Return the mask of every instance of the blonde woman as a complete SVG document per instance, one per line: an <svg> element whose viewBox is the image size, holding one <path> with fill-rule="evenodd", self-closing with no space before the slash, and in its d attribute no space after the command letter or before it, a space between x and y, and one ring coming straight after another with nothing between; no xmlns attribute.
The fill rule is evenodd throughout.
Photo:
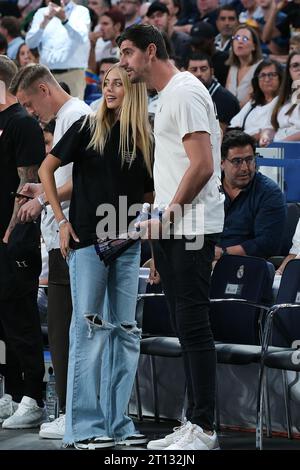
<svg viewBox="0 0 300 470"><path fill-rule="evenodd" d="M146 438L137 432L132 421L126 414L139 356L140 331L136 326L135 315L140 257L140 242L132 246L107 268L96 254L94 244L97 238L108 236L112 238L126 231L132 218L128 216L127 207L151 200L153 187L150 175L151 170L150 155L151 148L150 133L147 116L147 100L145 84L131 84L125 71L115 65L105 74L103 82L103 100L97 114L78 121L72 126L43 162L39 174L59 226L62 255L68 256L73 304L73 315L70 330L70 342L67 392L65 445L73 444L78 449L91 449L112 447L116 444L141 444L146 442ZM73 162L73 189L70 207L70 221L65 219L58 200L53 175L58 166ZM108 309L103 308L106 296Z"/></svg>
<svg viewBox="0 0 300 470"><path fill-rule="evenodd" d="M262 54L258 36L254 29L245 24L241 24L236 28L232 37L232 45L229 58L226 64L230 66L227 78L226 87L237 98L242 108L249 100L252 90L251 83L256 67L262 59Z"/></svg>

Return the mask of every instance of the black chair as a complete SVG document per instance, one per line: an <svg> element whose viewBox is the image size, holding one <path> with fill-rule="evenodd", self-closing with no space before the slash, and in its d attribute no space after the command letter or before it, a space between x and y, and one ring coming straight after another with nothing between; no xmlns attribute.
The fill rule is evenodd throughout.
<svg viewBox="0 0 300 470"><path fill-rule="evenodd" d="M142 328L142 337L140 345L141 354L150 356L150 366L152 386L152 390L154 413L155 422L160 422L159 402L157 380L156 361L156 357L178 358L182 356L181 347L178 339L175 335L165 297L161 289L161 285L149 285L145 294L138 295L137 318L138 322ZM136 393L138 409L138 416L141 421L143 416L139 390L139 378L137 373L136 380Z"/></svg>
<svg viewBox="0 0 300 470"><path fill-rule="evenodd" d="M225 255L217 262L212 275L210 295L211 299L210 318L214 337L218 364L247 365L253 363L260 364L261 354L261 342L263 331L264 317L272 301L272 285L275 271L273 265L261 258L242 256ZM216 425L219 426L218 395L216 401ZM269 418L267 424L269 432L270 424Z"/></svg>
<svg viewBox="0 0 300 470"><path fill-rule="evenodd" d="M258 398L257 417L256 444L257 448L262 449L263 445L263 412L264 390L263 384L267 376L267 372L268 368L276 369L282 371L284 397L288 437L292 438L291 414L289 403L289 396L286 372L291 371L300 372L300 357L298 352L300 333L300 259L294 259L287 264L283 273L277 297L276 304L272 306L267 316L264 335ZM272 346L279 348L275 353L272 349Z"/></svg>

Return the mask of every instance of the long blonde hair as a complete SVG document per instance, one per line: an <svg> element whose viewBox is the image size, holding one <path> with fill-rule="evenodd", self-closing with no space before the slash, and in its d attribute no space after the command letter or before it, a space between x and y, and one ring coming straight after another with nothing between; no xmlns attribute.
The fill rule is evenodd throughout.
<svg viewBox="0 0 300 470"><path fill-rule="evenodd" d="M145 83L138 83L132 84L129 79L126 71L117 64L114 64L106 73L103 78L102 87L102 93L104 88L104 84L107 76L112 69L117 68L124 88L124 97L119 114L120 126L120 138L119 149L122 159L122 164L127 161L130 154L130 166L136 156L137 148L143 155L146 166L150 174L152 174L151 156L152 154L152 133L149 121L148 114L147 92ZM102 155L106 142L109 137L112 128L116 121L116 117L115 110L107 109L106 100L103 98L97 113L89 115L89 121L92 137L89 147L92 147Z"/></svg>

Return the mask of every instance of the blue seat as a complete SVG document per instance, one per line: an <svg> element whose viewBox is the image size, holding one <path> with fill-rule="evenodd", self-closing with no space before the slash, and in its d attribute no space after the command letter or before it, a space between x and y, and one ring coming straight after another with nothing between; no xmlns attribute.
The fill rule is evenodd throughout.
<svg viewBox="0 0 300 470"><path fill-rule="evenodd" d="M243 256L225 255L217 262L212 275L210 295L211 299L210 318L214 337L218 363L225 364L245 365L260 362L262 349L261 344L264 322L264 317L272 301L272 286L275 270L272 264L261 258ZM217 392L216 409L216 423L219 427L219 409Z"/></svg>
<svg viewBox="0 0 300 470"><path fill-rule="evenodd" d="M284 397L288 437L292 439L291 413L290 411L286 371L293 371L300 372L300 357L297 351L300 345L299 339L300 337L300 259L294 259L287 264L282 276L275 305L273 305L267 315L266 324L263 339L263 347L259 385L258 416L256 439L258 448L262 449L263 445L263 413L264 391L263 384L266 377L268 368L282 370ZM276 353L272 348L277 347Z"/></svg>
<svg viewBox="0 0 300 470"><path fill-rule="evenodd" d="M139 303L142 303L142 315L139 314L140 320L140 325L142 328L142 337L140 345L140 350L141 354L150 356L150 370L151 374L154 417L156 422L160 422L159 403L156 367L156 357L178 358L182 356L181 347L179 341L175 334L165 297L162 291L161 285L152 285L148 284L146 293L138 296L138 311L140 308ZM140 399L138 373L136 379L136 393L138 408L138 417L142 420L142 408Z"/></svg>

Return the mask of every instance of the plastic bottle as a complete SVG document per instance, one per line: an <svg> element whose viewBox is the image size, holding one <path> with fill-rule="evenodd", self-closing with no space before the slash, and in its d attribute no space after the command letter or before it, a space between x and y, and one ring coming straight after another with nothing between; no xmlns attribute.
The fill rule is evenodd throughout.
<svg viewBox="0 0 300 470"><path fill-rule="evenodd" d="M140 223L149 219L150 218L151 218L150 210L151 206L149 203L143 203L142 209L140 213L138 215L136 221L136 223ZM136 231L138 232L140 231L140 227L136 227Z"/></svg>
<svg viewBox="0 0 300 470"><path fill-rule="evenodd" d="M56 391L56 387L55 378L52 367L50 367L48 373L49 371L49 379L46 385L46 407L49 421L52 421L56 419L59 415L59 408L58 397Z"/></svg>
<svg viewBox="0 0 300 470"><path fill-rule="evenodd" d="M4 376L0 374L0 398L2 398L4 396L5 392L5 378Z"/></svg>

